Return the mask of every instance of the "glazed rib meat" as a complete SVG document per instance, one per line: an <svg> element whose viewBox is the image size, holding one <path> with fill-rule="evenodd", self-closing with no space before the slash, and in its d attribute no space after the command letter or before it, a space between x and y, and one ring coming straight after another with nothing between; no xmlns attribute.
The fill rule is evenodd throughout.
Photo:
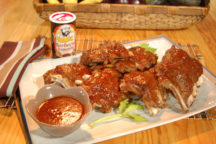
<svg viewBox="0 0 216 144"><path fill-rule="evenodd" d="M124 75L124 77L121 81L120 88L122 92L127 93L131 92L137 95L141 98L144 103L146 107L149 111L150 115L155 115L159 112L160 108L164 108L168 105L165 102L166 96L167 98L167 93L165 89L164 89L158 85L158 82L152 69L148 71L142 72L138 71L132 72Z"/></svg>
<svg viewBox="0 0 216 144"><path fill-rule="evenodd" d="M145 50L144 48L136 46L138 47L129 48L129 53L130 57L126 60L122 60L115 64L115 68L122 73L128 72L132 72L138 70L143 71L148 69L156 65L157 61L157 56L154 54L150 52Z"/></svg>
<svg viewBox="0 0 216 144"><path fill-rule="evenodd" d="M55 83L61 85L61 86L66 88L78 85L82 83L83 76L88 75L90 75L91 71L86 66L79 64L74 63L72 64L65 64L56 66L55 68L48 71L43 75L44 80L45 84L50 84Z"/></svg>
<svg viewBox="0 0 216 144"><path fill-rule="evenodd" d="M166 88L171 90L174 95L178 100L180 104L183 111L183 112L187 112L189 108L194 101L197 93L197 89L196 84L199 78L202 75L203 71L202 66L196 59L192 58L184 51L180 49L178 49L173 46L173 47L166 52L160 64L156 66L155 70L157 74L159 82L162 86Z"/></svg>
<svg viewBox="0 0 216 144"><path fill-rule="evenodd" d="M146 69L148 69L154 66L157 62L157 56L154 54L150 52L145 50L144 48L140 47L134 47L130 49L129 48L129 53L131 57L131 60L135 62L136 64L137 69L142 71Z"/></svg>
<svg viewBox="0 0 216 144"><path fill-rule="evenodd" d="M80 63L85 65L88 66L93 67L96 65L102 65L113 64L120 60L128 58L129 56L127 49L122 45L120 43L107 41L104 43L99 45L99 47L95 49L91 49L87 51L83 52L82 56L81 57Z"/></svg>
<svg viewBox="0 0 216 144"><path fill-rule="evenodd" d="M99 111L104 112L110 112L112 109L112 107L115 107L119 105L120 101L121 101L126 98L124 94L120 92L119 87L120 82L119 81L119 77L122 75L114 69L109 68L105 68L107 69L93 71L91 76L83 82L82 87L88 92L90 100L93 106L94 107L98 109Z"/></svg>
<svg viewBox="0 0 216 144"><path fill-rule="evenodd" d="M137 70L136 63L133 61L129 59L125 60L123 60L118 62L115 64L115 68L120 72L123 73L136 71Z"/></svg>

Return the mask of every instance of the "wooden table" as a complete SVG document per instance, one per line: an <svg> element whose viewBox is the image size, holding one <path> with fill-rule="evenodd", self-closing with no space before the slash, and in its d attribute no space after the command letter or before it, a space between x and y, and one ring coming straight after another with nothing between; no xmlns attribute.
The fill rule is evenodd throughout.
<svg viewBox="0 0 216 144"><path fill-rule="evenodd" d="M207 68L215 74L216 74L216 11L216 1L211 0L211 7L209 15L200 23L187 29L181 30L165 31L157 30L159 31L149 30L120 30L98 29L77 29L77 38L80 39L111 40L127 40L125 41L135 40L158 36L163 34L170 38L173 41L177 43L187 43L199 45L201 51L204 57ZM193 120L185 119L158 127L117 138L102 142L101 143L106 144L110 143L114 144L125 143L135 144L142 143L208 143L216 143L216 121L212 120ZM32 1L28 0L17 1L15 0L0 0L0 45L2 45L4 41L32 40L39 35L50 37L50 23L40 18L39 17L33 8ZM16 110L2 108L0 111L0 143L3 144L26 143L26 142L22 128L18 118L18 114Z"/></svg>

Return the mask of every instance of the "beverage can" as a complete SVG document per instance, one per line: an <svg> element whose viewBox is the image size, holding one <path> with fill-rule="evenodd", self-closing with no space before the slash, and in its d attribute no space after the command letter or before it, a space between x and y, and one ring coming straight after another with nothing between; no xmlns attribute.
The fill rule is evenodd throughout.
<svg viewBox="0 0 216 144"><path fill-rule="evenodd" d="M57 58L59 57L63 57L73 55L75 54L76 48L75 46L76 44L75 40L76 36L76 28L75 23L76 19L76 15L72 13L68 12L55 12L49 16L49 20L51 21L51 39L52 47L53 57Z"/></svg>

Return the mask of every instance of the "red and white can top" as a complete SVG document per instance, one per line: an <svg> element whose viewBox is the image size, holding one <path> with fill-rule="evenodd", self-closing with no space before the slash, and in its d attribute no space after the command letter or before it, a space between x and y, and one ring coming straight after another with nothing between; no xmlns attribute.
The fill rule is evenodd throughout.
<svg viewBox="0 0 216 144"><path fill-rule="evenodd" d="M76 19L76 15L72 14L74 13L66 12L56 12L54 13L49 16L49 20L54 23L63 24L67 23L71 23L75 21Z"/></svg>

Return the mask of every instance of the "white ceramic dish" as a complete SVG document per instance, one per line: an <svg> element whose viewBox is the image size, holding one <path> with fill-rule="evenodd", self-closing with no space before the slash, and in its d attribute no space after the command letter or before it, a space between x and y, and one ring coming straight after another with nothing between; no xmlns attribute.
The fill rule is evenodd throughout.
<svg viewBox="0 0 216 144"><path fill-rule="evenodd" d="M32 142L36 144L39 143L53 144L86 143L93 143L109 139L128 134L148 129L169 123L182 119L201 112L216 106L216 77L212 74L204 67L204 73L203 77L204 81L199 89L199 93L194 103L191 107L188 113L182 113L180 109L178 104L174 105L163 110L156 116L152 117L145 113L143 115L149 120L148 122L138 123L122 118L101 124L91 129L87 124L99 118L104 116L113 114L113 112L106 114L104 114L93 111L87 119L81 126L77 131L64 137L59 138L55 138L51 137L41 130L39 127L31 118L26 112L25 106L23 109L23 119L26 119L26 123L29 131L29 135ZM25 101L25 98L29 96L35 96L39 88L43 87L43 79L41 76L48 70L53 68L57 65L65 63L79 62L80 53L79 55L57 59L49 59L33 63L28 66L26 71L20 83L21 102ZM154 38L129 42L124 44L127 48L143 43L148 43L152 47L157 48L156 52L160 59L164 55L165 51L171 47L174 43L164 36L160 36ZM177 103L176 99L172 98L168 101L171 103Z"/></svg>

